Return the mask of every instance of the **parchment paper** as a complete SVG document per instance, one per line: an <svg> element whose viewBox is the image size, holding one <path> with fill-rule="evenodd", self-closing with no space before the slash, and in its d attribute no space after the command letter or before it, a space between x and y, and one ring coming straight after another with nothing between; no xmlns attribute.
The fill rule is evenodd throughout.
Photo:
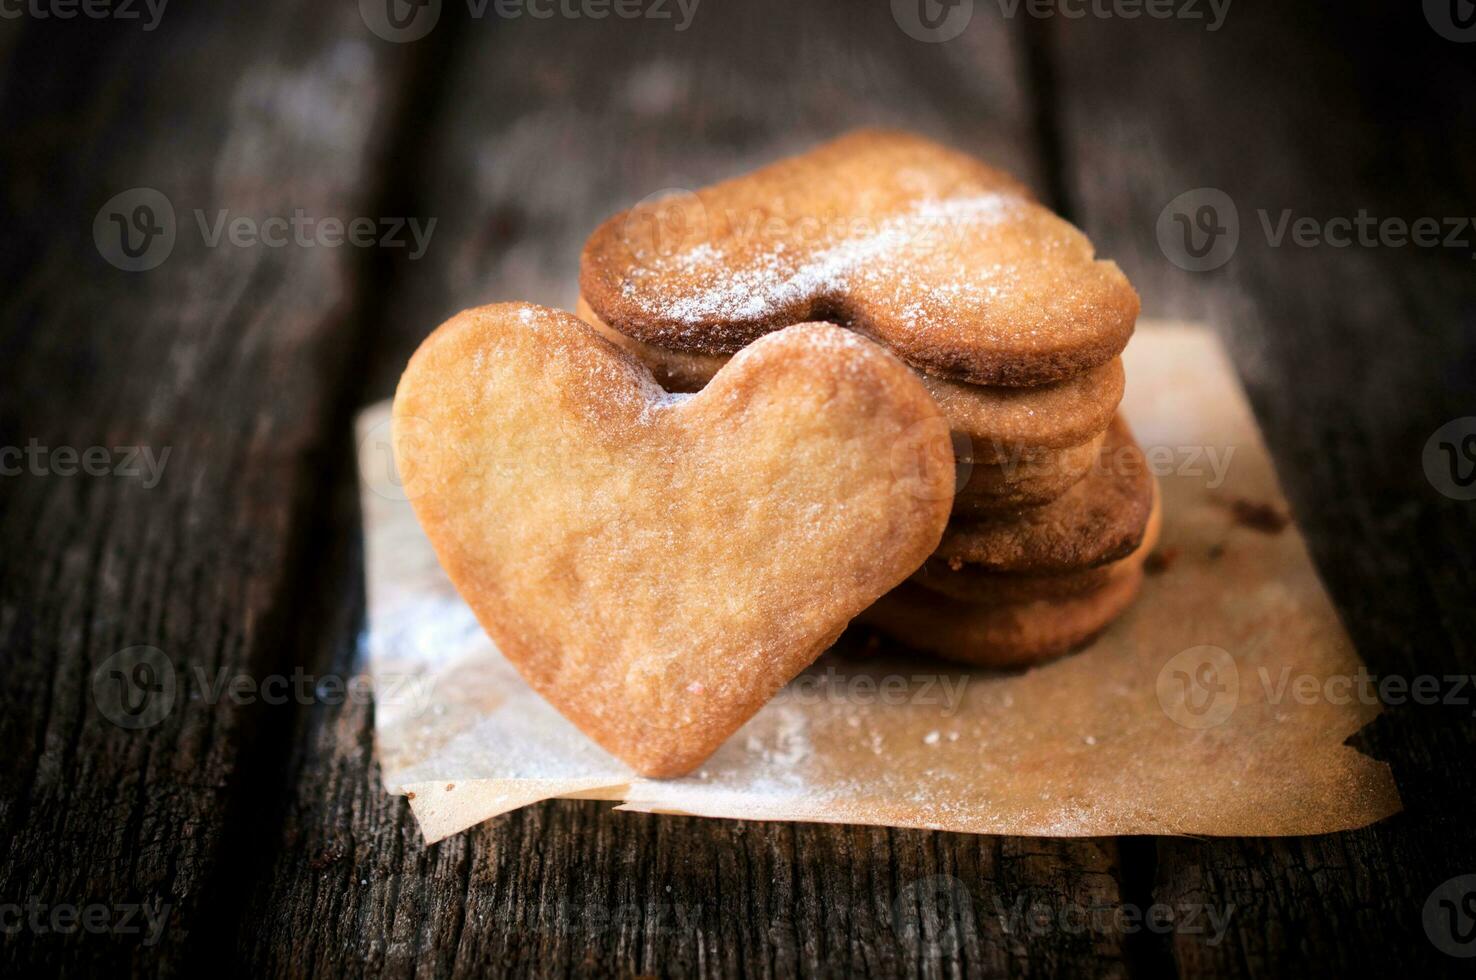
<svg viewBox="0 0 1476 980"><path fill-rule="evenodd" d="M1183 325L1141 324L1127 351L1125 412L1161 481L1165 512L1159 555L1136 605L1086 650L1032 671L1004 674L956 668L854 630L729 740L696 774L677 780L645 780L594 745L526 686L493 646L441 571L392 472L387 402L365 410L359 421L368 583L368 659L375 687L377 744L386 790L407 795L427 841L435 841L504 812L550 797L621 800L621 809L747 819L841 822L1018 835L1075 836L1131 834L1276 835L1321 833L1362 826L1398 811L1400 802L1389 769L1342 743L1377 714L1378 704L1347 695L1339 678L1357 678L1363 669L1292 524L1262 440L1225 354L1209 330Z"/></svg>

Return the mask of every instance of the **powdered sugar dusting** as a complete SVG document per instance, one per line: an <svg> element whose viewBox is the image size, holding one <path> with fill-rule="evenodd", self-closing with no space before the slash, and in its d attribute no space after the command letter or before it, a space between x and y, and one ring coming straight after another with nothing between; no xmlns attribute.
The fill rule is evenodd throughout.
<svg viewBox="0 0 1476 980"><path fill-rule="evenodd" d="M763 319L790 308L848 292L860 284L895 289L897 295L914 297L911 316L921 316L926 304L988 299L1008 287L1011 269L1003 265L953 265L942 279L931 266L926 280L912 278L907 268L944 247L950 248L988 234L1018 214L1027 202L1017 195L991 192L953 198L928 198L916 202L906 211L879 221L854 220L841 229L822 230L817 243L802 241L800 235L770 234L757 241L742 237L701 244L633 269L623 289L654 296L661 319L696 327L713 320L740 321Z"/></svg>

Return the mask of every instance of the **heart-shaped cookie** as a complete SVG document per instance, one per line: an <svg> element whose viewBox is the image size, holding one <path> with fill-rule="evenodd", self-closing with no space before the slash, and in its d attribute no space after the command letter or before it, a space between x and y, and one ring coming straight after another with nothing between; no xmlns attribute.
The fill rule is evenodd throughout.
<svg viewBox="0 0 1476 980"><path fill-rule="evenodd" d="M417 350L400 381L394 404L394 455L415 511L445 570L495 643L534 688L595 741L646 776L675 776L691 770L825 648L855 615L917 568L940 541L953 492L953 459L946 423L909 368L872 343L831 324L802 324L766 336L736 356L697 395L667 395L637 361L567 313L524 304L501 304L464 312L437 329Z"/></svg>
<svg viewBox="0 0 1476 980"><path fill-rule="evenodd" d="M963 154L909 133L865 129L748 174L701 190L651 201L606 220L587 240L581 261L580 292L603 322L626 336L671 350L697 354L733 352L770 330L806 320L836 321L877 339L909 363L934 375L985 385L1038 385L1071 377L1114 358L1130 338L1139 309L1138 297L1114 262L1098 260L1087 237L1041 205L1014 178Z"/></svg>

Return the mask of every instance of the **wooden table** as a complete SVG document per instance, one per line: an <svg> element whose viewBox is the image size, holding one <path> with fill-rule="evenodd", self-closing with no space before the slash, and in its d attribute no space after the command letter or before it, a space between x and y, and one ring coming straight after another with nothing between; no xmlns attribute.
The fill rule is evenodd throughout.
<svg viewBox="0 0 1476 980"><path fill-rule="evenodd" d="M0 964L13 976L122 969L148 974L823 974L1295 974L1465 967L1429 939L1421 915L1432 888L1476 869L1476 729L1470 705L1395 705L1356 744L1393 764L1407 812L1362 831L1303 839L1014 839L856 827L749 823L625 814L593 801L538 804L427 848L403 802L380 789L368 703L308 693L277 703L207 694L221 680L353 676L363 622L362 555L351 422L357 407L385 396L417 339L453 310L498 298L571 303L581 240L602 216L661 187L695 187L862 123L902 124L1011 168L1122 264L1143 295L1146 314L1207 319L1227 336L1320 569L1364 658L1379 675L1470 674L1476 667L1476 504L1439 493L1421 467L1427 438L1445 422L1476 413L1476 230L1459 247L1272 243L1266 216L1452 218L1476 211L1476 49L1439 33L1417 4L1235 4L1213 32L1207 20L1134 18L1104 0L1084 18L976 0L966 30L947 42L920 41L907 4L703 1L690 18L577 15L500 17L454 1L399 13L441 17L425 38L401 44L367 1L169 5L161 20L43 16L66 8L41 1L0 22L4 106L0 444L29 452L0 479L0 830ZM210 242L221 218L291 216L322 217L437 220L429 248ZM1217 270L1188 272L1161 250L1155 227L1168 201L1200 187L1228 193L1241 218L1238 251ZM118 727L101 708L92 678L120 649L163 650L179 675L172 711L146 728ZM1225 935L1069 924L1069 911L1145 909L1156 903L1234 909ZM138 187L157 189L175 212L173 249L151 270L162 212ZM925 913L923 934L898 926L941 882L967 899ZM168 914L157 934L122 920L140 902ZM1019 903L1041 911L1045 928L1006 928ZM111 214L121 214L139 254L122 254ZM170 453L153 476L129 446ZM73 907L97 928L57 933Z"/></svg>

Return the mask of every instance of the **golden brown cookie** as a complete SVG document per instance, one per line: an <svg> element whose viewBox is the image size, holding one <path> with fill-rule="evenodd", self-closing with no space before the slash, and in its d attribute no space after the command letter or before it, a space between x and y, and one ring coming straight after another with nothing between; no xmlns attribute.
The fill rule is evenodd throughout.
<svg viewBox="0 0 1476 980"><path fill-rule="evenodd" d="M567 313L524 304L501 304L464 312L437 329L410 359L394 401L394 452L404 487L445 571L501 651L539 693L595 741L645 775L674 776L691 770L828 645L858 612L914 570L936 545L946 521L953 480L953 456L939 410L907 367L873 343L828 323L800 325L763 338L737 356L699 394L677 397L661 390L644 367ZM897 446L908 445L911 463L898 473Z"/></svg>
<svg viewBox="0 0 1476 980"><path fill-rule="evenodd" d="M1070 378L1050 384L1031 387L982 386L955 382L922 375L925 384L952 428L969 439L971 461L986 463L1029 457L1078 447L1106 430L1123 396L1125 378L1121 358L1115 358Z"/></svg>
<svg viewBox="0 0 1476 980"><path fill-rule="evenodd" d="M1128 555L1140 542L1151 511L1155 485L1147 462L1120 415L1110 426L1099 455L1088 474L1057 499L1043 506L969 520L953 520L929 563L942 563L954 569L971 566L983 571L1033 573L1069 572L1110 562Z"/></svg>
<svg viewBox="0 0 1476 980"><path fill-rule="evenodd" d="M953 381L919 372L919 378L938 404L955 435L955 450L967 460L987 464L1002 460L1028 462L1080 446L1105 430L1122 398L1125 378L1120 357L1065 380L1035 387L982 386ZM700 390L731 355L687 353L662 348L627 337L604 323L581 295L575 312L605 337L630 352L650 368L660 384L672 391L687 392Z"/></svg>
<svg viewBox="0 0 1476 980"><path fill-rule="evenodd" d="M962 518L998 515L1001 511L1012 511L1046 504L1058 498L1084 477L1098 458L1106 436L1105 430L1081 445L1059 450L1051 450L994 463L976 463L960 467L953 513Z"/></svg>
<svg viewBox="0 0 1476 980"><path fill-rule="evenodd" d="M1141 561L1121 562L1097 589L1070 597L987 606L961 602L909 582L888 594L863 613L859 619L914 649L925 650L951 660L984 667L1001 668L1026 666L1064 654L1088 642L1125 610L1136 596L1144 577Z"/></svg>
<svg viewBox="0 0 1476 980"><path fill-rule="evenodd" d="M909 133L863 129L789 159L705 189L644 204L611 217L590 236L582 253L580 290L600 319L625 335L669 350L702 354L734 353L765 333L801 321L830 320L876 338L912 365L931 374L983 385L1037 385L1072 377L1115 358L1130 337L1140 307L1137 295L1114 263L1095 259L1092 245L1082 233L1038 203L1017 180L970 157Z"/></svg>
<svg viewBox="0 0 1476 980"><path fill-rule="evenodd" d="M915 584L962 602L984 605L997 605L1074 597L1090 593L1103 586L1123 562L1143 563L1156 546L1161 528L1161 500L1155 485L1155 497L1149 520L1139 545L1128 557L1115 562L1068 572L1038 574L983 571L966 565L954 571L945 562L929 561L909 580Z"/></svg>

